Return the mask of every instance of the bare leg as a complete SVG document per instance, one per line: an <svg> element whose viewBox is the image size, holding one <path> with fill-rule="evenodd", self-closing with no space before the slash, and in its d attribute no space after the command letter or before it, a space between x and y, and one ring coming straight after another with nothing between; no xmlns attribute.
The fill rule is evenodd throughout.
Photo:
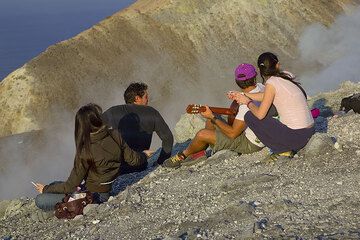
<svg viewBox="0 0 360 240"><path fill-rule="evenodd" d="M198 152L207 148L209 144L215 144L216 140L216 137L215 130L206 129L202 129L197 133L195 137L192 141L190 145L183 151L184 156L188 156L194 153Z"/></svg>

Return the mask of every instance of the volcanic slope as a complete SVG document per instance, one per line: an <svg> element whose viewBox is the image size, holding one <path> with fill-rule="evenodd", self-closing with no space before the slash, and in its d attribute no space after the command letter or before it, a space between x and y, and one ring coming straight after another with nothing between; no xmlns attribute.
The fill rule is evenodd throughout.
<svg viewBox="0 0 360 240"><path fill-rule="evenodd" d="M1 122L0 137L53 126L57 122L70 121L61 116L65 113L72 115L80 105L90 102L96 102L105 108L122 102L122 93L126 85L134 81L146 81L150 86L153 105L162 111L170 123L175 123L184 107L184 103L178 99L185 99L190 102L222 103L225 97L218 93L227 90L233 85L232 69L240 62L254 62L258 54L269 49L280 54L282 60L296 57L296 44L303 28L310 23L319 22L327 26L332 23L337 15L359 4L359 0L307 1L295 0L275 0L271 1L261 0L228 0L220 1L198 0L163 0L159 1L139 0L128 8L111 16L89 29L70 39L51 46L44 52L6 77L0 84L0 116Z"/></svg>

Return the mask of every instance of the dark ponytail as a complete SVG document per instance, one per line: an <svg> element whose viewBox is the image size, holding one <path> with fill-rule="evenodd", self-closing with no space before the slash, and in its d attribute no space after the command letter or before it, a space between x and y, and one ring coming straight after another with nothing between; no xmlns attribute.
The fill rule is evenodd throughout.
<svg viewBox="0 0 360 240"><path fill-rule="evenodd" d="M93 160L93 157L90 148L91 143L90 138L90 133L95 132L101 128L104 124L101 115L101 107L95 104L89 104L80 108L76 114L75 119L75 132L76 154L76 158L80 158L80 154L84 159L91 161Z"/></svg>
<svg viewBox="0 0 360 240"><path fill-rule="evenodd" d="M265 52L260 55L257 62L259 70L260 70L260 74L263 80L263 84L265 82L265 78L273 76L280 77L286 80L288 80L299 87L299 88L303 93L306 99L307 95L304 89L302 88L300 83L294 80L295 79L290 73L284 72L279 70L276 65L277 65L279 61L276 55L270 52Z"/></svg>

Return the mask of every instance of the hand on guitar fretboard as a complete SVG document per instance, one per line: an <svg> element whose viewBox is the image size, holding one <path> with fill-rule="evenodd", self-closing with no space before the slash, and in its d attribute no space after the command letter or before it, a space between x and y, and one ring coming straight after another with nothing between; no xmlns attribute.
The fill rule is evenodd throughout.
<svg viewBox="0 0 360 240"><path fill-rule="evenodd" d="M226 115L236 115L237 111L237 109L227 108L213 107L209 107L212 112L217 114ZM186 111L189 114L196 114L207 111L206 110L206 108L204 105L196 104L191 104L187 106Z"/></svg>
<svg viewBox="0 0 360 240"><path fill-rule="evenodd" d="M239 105L236 101L233 101L231 104L230 108L229 108L209 107L212 112L217 114L224 115L228 115L228 123L230 126L232 125L236 115L238 111ZM186 111L189 114L196 114L207 111L206 110L206 108L204 105L196 104L191 104L187 106Z"/></svg>
<svg viewBox="0 0 360 240"><path fill-rule="evenodd" d="M197 114L201 112L205 112L206 111L206 107L202 105L198 104L191 104L187 106L186 111L189 114Z"/></svg>

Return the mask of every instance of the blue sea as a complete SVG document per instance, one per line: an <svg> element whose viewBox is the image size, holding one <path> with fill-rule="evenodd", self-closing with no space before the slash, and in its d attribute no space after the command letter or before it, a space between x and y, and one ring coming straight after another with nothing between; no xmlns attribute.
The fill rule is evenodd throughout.
<svg viewBox="0 0 360 240"><path fill-rule="evenodd" d="M132 4L136 0L0 0L0 81L10 73L23 65L31 59L38 55L51 45L70 38L89 28L103 19Z"/></svg>

